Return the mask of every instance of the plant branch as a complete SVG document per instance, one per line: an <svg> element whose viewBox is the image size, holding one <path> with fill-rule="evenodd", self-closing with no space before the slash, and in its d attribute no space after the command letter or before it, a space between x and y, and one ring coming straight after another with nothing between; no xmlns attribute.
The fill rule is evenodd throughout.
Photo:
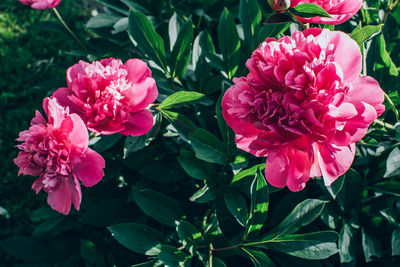
<svg viewBox="0 0 400 267"><path fill-rule="evenodd" d="M66 23L63 19L59 13L56 8L52 8L52 9L56 16L64 27L70 34L78 43L82 48L82 49L87 50L86 46L85 46L73 32Z"/></svg>

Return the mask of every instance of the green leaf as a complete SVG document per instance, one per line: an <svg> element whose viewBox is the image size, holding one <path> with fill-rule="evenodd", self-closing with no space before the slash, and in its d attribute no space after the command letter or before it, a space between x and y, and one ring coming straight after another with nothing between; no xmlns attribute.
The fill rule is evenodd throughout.
<svg viewBox="0 0 400 267"><path fill-rule="evenodd" d="M319 232L309 233L304 234L290 235L285 235L273 240L273 242L268 242L260 244L254 246L260 246L260 247L274 250L282 252L296 257L315 260L320 259L325 259L337 253L338 250L336 242L338 238L338 234L333 231L323 231Z"/></svg>
<svg viewBox="0 0 400 267"><path fill-rule="evenodd" d="M227 267L227 265L220 259L214 256L212 258L212 263L210 264L208 260L205 266L220 267Z"/></svg>
<svg viewBox="0 0 400 267"><path fill-rule="evenodd" d="M200 232L199 232L195 226L186 221L180 221L177 225L176 230L180 239L182 240L185 247L190 251L190 247L192 247L196 248L200 246L202 241L202 237Z"/></svg>
<svg viewBox="0 0 400 267"><path fill-rule="evenodd" d="M200 180L205 180L206 176L207 176L205 171L204 170L205 166L204 166L203 162L197 159L192 151L185 150L181 150L180 154L177 158L178 161L181 166L189 176L195 179Z"/></svg>
<svg viewBox="0 0 400 267"><path fill-rule="evenodd" d="M196 155L196 157L207 162L219 164L224 165L227 159L227 155L225 153L225 148L223 143L219 139L209 132L207 130L199 128L194 133L190 134L190 141Z"/></svg>
<svg viewBox="0 0 400 267"><path fill-rule="evenodd" d="M400 181L394 180L385 180L380 182L379 182L372 185L369 188L374 191L381 192L394 195L396 196L400 196Z"/></svg>
<svg viewBox="0 0 400 267"><path fill-rule="evenodd" d="M245 225L247 220L248 220L248 212L246 200L244 198L241 193L235 190L226 190L224 194L224 198L225 204L227 208L230 212L236 219L240 225L244 226Z"/></svg>
<svg viewBox="0 0 400 267"><path fill-rule="evenodd" d="M154 256L160 253L159 245L160 246L164 239L163 235L157 231L145 225L134 223L126 223L114 225L107 227L115 239L121 244L131 250L138 253L143 254L150 256Z"/></svg>
<svg viewBox="0 0 400 267"><path fill-rule="evenodd" d="M211 67L206 61L206 53L215 53L215 51L211 36L206 30L201 31L195 39L193 44L192 59L193 66L195 67L195 73L197 81L198 86L203 92L206 81L208 81L210 75Z"/></svg>
<svg viewBox="0 0 400 267"><path fill-rule="evenodd" d="M122 17L113 15L111 14L103 13L91 18L87 23L86 26L88 28L95 28L110 27L114 25L115 23L121 19L121 18Z"/></svg>
<svg viewBox="0 0 400 267"><path fill-rule="evenodd" d="M166 72L166 55L163 38L154 30L153 26L146 16L141 13L134 11L130 11L129 16L129 33L131 37L135 40L139 49L146 55L153 60Z"/></svg>
<svg viewBox="0 0 400 267"><path fill-rule="evenodd" d="M126 158L132 153L140 150L146 146L147 136L148 135L144 135L140 136L127 136L125 140L123 151L123 156L124 160Z"/></svg>
<svg viewBox="0 0 400 267"><path fill-rule="evenodd" d="M356 249L356 244L359 242L356 235L357 231L347 223L344 223L342 228L340 232L339 240L338 244L339 248L340 261L343 263L344 262L350 262L354 260L355 259Z"/></svg>
<svg viewBox="0 0 400 267"><path fill-rule="evenodd" d="M149 14L150 12L145 8L142 5L138 4L136 0L119 0L127 6L132 10L140 12L144 14Z"/></svg>
<svg viewBox="0 0 400 267"><path fill-rule="evenodd" d="M255 34L258 30L261 24L262 16L261 10L258 4L257 0L241 0L239 10L239 18L242 24L244 33L245 39L249 45L250 49L253 50L257 46L255 38Z"/></svg>
<svg viewBox="0 0 400 267"><path fill-rule="evenodd" d="M240 171L236 174L234 176L231 182L231 184L239 183L241 181L245 178L250 176L254 176L258 171L258 170L263 171L265 168L265 163L261 163L263 164L254 165L253 167L243 170Z"/></svg>
<svg viewBox="0 0 400 267"><path fill-rule="evenodd" d="M91 140L89 144L92 145L94 150L99 153L103 152L109 149L115 145L122 137L122 135L120 134L114 134L110 135L104 135L96 137Z"/></svg>
<svg viewBox="0 0 400 267"><path fill-rule="evenodd" d="M384 65L388 68L389 68L389 74L393 76L397 76L400 74L399 73L395 64L391 58L388 52L386 47L386 43L384 37L384 36L382 33L378 35L376 39L376 44L379 50L379 54L382 61ZM375 64L374 66L374 71L375 69Z"/></svg>
<svg viewBox="0 0 400 267"><path fill-rule="evenodd" d="M96 247L94 243L88 240L85 240L81 239L80 242L80 254L81 256L84 260L86 264L92 266L101 267L106 266L106 263L104 257Z"/></svg>
<svg viewBox="0 0 400 267"><path fill-rule="evenodd" d="M204 185L202 188L197 191L190 197L190 201L198 203L207 203L215 199L215 192L208 187L208 185Z"/></svg>
<svg viewBox="0 0 400 267"><path fill-rule="evenodd" d="M267 234L267 238L271 239L270 236L277 238L283 235L290 234L295 232L303 226L307 225L313 221L319 216L327 202L322 200L316 199L306 199L306 200L297 205L291 213L276 227L269 233Z"/></svg>
<svg viewBox="0 0 400 267"><path fill-rule="evenodd" d="M292 8L289 8L289 11L296 16L302 17L305 18L316 17L316 16L332 18L324 9L319 6L315 4L309 3L303 3L305 4L300 4Z"/></svg>
<svg viewBox="0 0 400 267"><path fill-rule="evenodd" d="M188 118L185 116L179 113L174 112L167 110L160 110L162 114L175 128L178 132L182 138L183 140L187 141L189 140L189 136L190 134L195 132L198 127Z"/></svg>
<svg viewBox="0 0 400 267"><path fill-rule="evenodd" d="M336 199L340 207L343 211L347 212L354 208L355 208L359 205L361 198L361 194L363 186L362 183L362 179L360 175L357 171L353 169L349 169L345 174L344 183L343 187L338 193Z"/></svg>
<svg viewBox="0 0 400 267"><path fill-rule="evenodd" d="M248 248L241 247L241 250L245 252L251 260L253 263L255 267L274 267L275 265L271 259L263 252L261 251Z"/></svg>
<svg viewBox="0 0 400 267"><path fill-rule="evenodd" d="M339 177L329 186L326 186L326 188L329 193L332 197L334 199L335 199L337 195L343 187L344 183L345 175L343 175Z"/></svg>
<svg viewBox="0 0 400 267"><path fill-rule="evenodd" d="M378 33L382 30L383 24L377 25L368 25L362 28L361 27L361 22L352 32L350 35L351 38L355 40L358 44L360 46L373 35Z"/></svg>
<svg viewBox="0 0 400 267"><path fill-rule="evenodd" d="M188 254L183 251L178 249L175 247L167 245L162 245L160 248L160 252L158 256L158 259L162 261L166 266L183 266L179 264L186 261L185 260L190 256Z"/></svg>
<svg viewBox="0 0 400 267"><path fill-rule="evenodd" d="M218 25L218 36L219 46L221 50L224 60L225 69L229 79L231 79L235 74L237 70L239 62L240 56L240 41L236 26L233 17L228 10L225 8L220 17Z"/></svg>
<svg viewBox="0 0 400 267"><path fill-rule="evenodd" d="M397 147L392 150L392 151L389 155L389 156L386 162L386 171L384 175L385 179L387 177L391 177L395 176L400 175L400 149Z"/></svg>
<svg viewBox="0 0 400 267"><path fill-rule="evenodd" d="M193 24L190 18L183 26L178 35L172 51L171 56L170 63L171 61L171 67L172 77L177 77L175 76L182 77L186 70L188 64L190 60L190 55L192 46L193 36Z"/></svg>
<svg viewBox="0 0 400 267"><path fill-rule="evenodd" d="M284 32L290 27L291 23L284 23L280 24L269 24L262 26L258 33L258 38L257 36L258 43L264 42L267 37L276 37L283 33Z"/></svg>
<svg viewBox="0 0 400 267"><path fill-rule="evenodd" d="M118 12L127 16L129 13L125 5L121 4L122 3L118 0L95 0L100 3L101 3L105 6L110 8Z"/></svg>
<svg viewBox="0 0 400 267"><path fill-rule="evenodd" d="M362 247L363 249L366 262L370 262L374 259L371 257L376 257L380 258L383 254L383 248L380 240L375 237L370 235L366 233L364 228L362 228Z"/></svg>
<svg viewBox="0 0 400 267"><path fill-rule="evenodd" d="M391 241L392 252L392 256L400 256L400 229L398 228L394 230L392 234Z"/></svg>
<svg viewBox="0 0 400 267"><path fill-rule="evenodd" d="M190 104L199 100L203 98L205 95L201 93L188 91L179 91L167 97L158 107L158 109L163 109L163 110L172 108L181 105Z"/></svg>
<svg viewBox="0 0 400 267"><path fill-rule="evenodd" d="M135 202L142 210L145 214L151 217L157 221L168 226L175 227L175 221L180 219L183 215L178 203L176 200L162 193L147 189L139 190L133 186L131 193Z"/></svg>
<svg viewBox="0 0 400 267"><path fill-rule="evenodd" d="M244 239L253 239L257 237L267 218L268 214L269 198L269 193L267 184L265 179L260 170L258 169L250 188L250 195L251 201L250 212L248 220L246 223L246 231Z"/></svg>
<svg viewBox="0 0 400 267"><path fill-rule="evenodd" d="M175 11L174 13L171 17L168 24L168 31L170 46L171 51L177 39L179 33L185 23L185 21L180 15L179 17Z"/></svg>

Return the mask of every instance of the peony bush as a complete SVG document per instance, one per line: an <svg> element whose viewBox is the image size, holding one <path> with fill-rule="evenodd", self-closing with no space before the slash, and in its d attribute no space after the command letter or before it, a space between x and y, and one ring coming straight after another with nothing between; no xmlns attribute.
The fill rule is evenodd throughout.
<svg viewBox="0 0 400 267"><path fill-rule="evenodd" d="M47 195L48 207L42 200L36 210L29 211L33 231L4 237L0 242L3 251L24 263L61 266L303 266L348 264L354 267L381 263L393 267L400 256L399 148L398 75L400 14L396 1L259 1L255 0L197 1L99 0L85 26L85 32L77 34L62 17L64 12L53 10L68 35L76 41L76 47L64 52L76 59L75 64L65 68L64 84L43 93L43 107L47 120L37 110L28 130L20 131L17 147L19 155L13 161L19 169L18 179L32 179L28 176L39 176L32 186L39 198ZM36 9L54 8L60 1L19 1Z"/></svg>

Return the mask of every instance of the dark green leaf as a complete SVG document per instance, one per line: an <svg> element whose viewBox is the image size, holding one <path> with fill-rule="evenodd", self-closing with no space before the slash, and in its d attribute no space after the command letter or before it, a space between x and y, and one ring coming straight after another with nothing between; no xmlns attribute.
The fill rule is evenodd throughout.
<svg viewBox="0 0 400 267"><path fill-rule="evenodd" d="M153 26L146 16L141 13L132 10L129 14L129 33L131 37L135 40L139 49L150 58L156 62L159 66L166 70L166 54L163 40L161 36L154 30Z"/></svg>
<svg viewBox="0 0 400 267"><path fill-rule="evenodd" d="M400 175L400 149L397 147L393 149L393 150L389 155L389 156L386 162L386 171L384 175L384 177L390 177Z"/></svg>
<svg viewBox="0 0 400 267"><path fill-rule="evenodd" d="M103 4L103 5L108 7L118 12L127 16L129 13L125 5L124 5L118 0L95 0L98 2Z"/></svg>
<svg viewBox="0 0 400 267"><path fill-rule="evenodd" d="M304 3L296 6L292 8L289 8L289 11L293 14L300 17L307 18L318 16L332 18L324 9L319 6L315 4L309 3Z"/></svg>
<svg viewBox="0 0 400 267"><path fill-rule="evenodd" d="M196 248L200 246L202 241L201 233L197 230L195 226L186 221L180 221L177 225L176 229L178 234L178 235L187 249L190 250L190 246Z"/></svg>
<svg viewBox="0 0 400 267"><path fill-rule="evenodd" d="M248 212L246 200L244 198L241 193L235 190L226 190L224 194L224 198L225 204L227 208L236 219L240 225L244 226L245 225L247 220L248 220Z"/></svg>
<svg viewBox="0 0 400 267"><path fill-rule="evenodd" d="M362 180L360 175L355 169L350 169L345 173L344 184L342 188L337 195L336 199L339 205L342 210L347 212L354 208L355 208L359 205L361 198L362 184Z"/></svg>
<svg viewBox="0 0 400 267"><path fill-rule="evenodd" d="M174 227L175 225L175 221L180 219L183 214L179 206L178 202L174 199L162 193L147 189L143 190L139 190L133 186L131 193L136 204L141 208L143 212L157 221L163 224Z"/></svg>
<svg viewBox="0 0 400 267"><path fill-rule="evenodd" d="M181 150L181 152L177 159L179 163L181 166L190 177L200 180L205 180L206 176L206 172L204 170L205 167L202 161L198 160L195 156L193 152L185 150Z"/></svg>
<svg viewBox="0 0 400 267"><path fill-rule="evenodd" d="M356 247L355 247L358 241L357 238L356 233L357 233L356 229L352 228L348 223L344 223L340 233L338 247L339 245L339 253L341 262L350 262L354 260L356 251Z"/></svg>
<svg viewBox="0 0 400 267"><path fill-rule="evenodd" d="M338 250L336 242L338 238L338 234L333 231L323 231L311 233L292 235L285 235L273 240L273 242L269 242L263 243L259 245L254 245L260 247L274 250L282 252L296 257L315 260L318 259L325 259L337 253Z"/></svg>
<svg viewBox="0 0 400 267"><path fill-rule="evenodd" d="M184 75L187 66L190 60L190 54L192 46L193 36L193 24L190 18L183 26L178 35L171 54L171 67L172 77L176 76L181 77Z"/></svg>
<svg viewBox="0 0 400 267"><path fill-rule="evenodd" d="M160 248L160 252L158 256L158 259L162 261L166 266L181 266L179 263L183 262L190 256L184 252L183 251L171 246L167 245L162 245Z"/></svg>
<svg viewBox="0 0 400 267"><path fill-rule="evenodd" d="M376 183L369 187L371 189L374 191L386 193L391 194L396 196L400 196L400 181L394 180L386 180Z"/></svg>
<svg viewBox="0 0 400 267"><path fill-rule="evenodd" d="M219 267L227 267L227 266L222 260L218 258L213 256L212 259L212 264L209 263L209 261L207 261L206 266Z"/></svg>
<svg viewBox="0 0 400 267"><path fill-rule="evenodd" d="M115 239L121 244L129 249L133 251L141 254L145 254L150 256L159 255L160 251L159 247L164 239L161 233L145 225L134 223L125 223L123 224L113 225L108 227L108 229L112 234Z"/></svg>
<svg viewBox="0 0 400 267"><path fill-rule="evenodd" d="M343 175L339 177L329 186L326 186L327 191L329 192L333 199L335 199L337 195L340 191L342 188L344 184L345 175Z"/></svg>
<svg viewBox="0 0 400 267"><path fill-rule="evenodd" d="M206 95L197 92L185 91L181 91L173 94L167 97L158 107L159 109L163 109L163 110L172 108L181 105L190 104L203 98Z"/></svg>
<svg viewBox="0 0 400 267"><path fill-rule="evenodd" d="M94 243L88 240L85 240L81 239L80 242L80 254L83 259L84 259L85 263L92 266L101 267L106 266L106 263L103 256L100 252L96 247Z"/></svg>
<svg viewBox="0 0 400 267"><path fill-rule="evenodd" d="M207 203L215 199L215 193L206 185L200 189L193 194L190 198L190 201L198 203Z"/></svg>
<svg viewBox="0 0 400 267"><path fill-rule="evenodd" d="M95 28L110 27L114 25L117 21L121 19L121 17L110 14L104 13L103 13L93 17L87 22L86 27L89 28Z"/></svg>
<svg viewBox="0 0 400 267"><path fill-rule="evenodd" d="M148 135L143 135L141 136L127 136L125 140L123 152L123 158L126 158L132 153L140 150L146 146L147 136Z"/></svg>
<svg viewBox="0 0 400 267"><path fill-rule="evenodd" d="M105 151L109 149L115 145L122 137L122 135L120 134L115 134L111 135L106 135L98 136L92 139L89 144L92 145L94 150L100 153Z"/></svg>
<svg viewBox="0 0 400 267"><path fill-rule="evenodd" d="M364 228L362 228L362 245L366 262L370 262L374 259L371 257L381 257L383 254L383 250L382 245L380 240L375 237L370 235L366 233Z"/></svg>
<svg viewBox="0 0 400 267"><path fill-rule="evenodd" d="M400 256L400 229L398 228L394 230L392 234L391 241L392 252L392 256Z"/></svg>
<svg viewBox="0 0 400 267"><path fill-rule="evenodd" d="M386 47L386 43L384 37L384 36L382 33L378 35L376 39L376 45L378 46L380 58L385 66L388 68L389 68L389 74L393 76L398 76L399 73L395 64L391 58L388 52ZM374 65L374 70L376 69L375 66L377 65Z"/></svg>
<svg viewBox="0 0 400 267"><path fill-rule="evenodd" d="M267 184L265 179L260 170L258 169L250 188L250 194L251 202L249 218L246 224L246 231L244 239L253 239L258 236L259 232L263 226L266 220L268 215L269 197L269 193Z"/></svg>
<svg viewBox="0 0 400 267"><path fill-rule="evenodd" d="M224 164L227 160L227 156L225 153L225 148L223 143L219 139L209 132L207 130L199 128L194 133L190 134L190 141L193 148L195 152L197 158L212 163L220 164Z"/></svg>
<svg viewBox="0 0 400 267"><path fill-rule="evenodd" d="M233 17L227 9L225 8L220 17L218 25L218 38L219 46L221 50L224 60L225 69L229 79L231 79L235 74L237 70L240 57L240 41L236 26Z"/></svg>
<svg viewBox="0 0 400 267"><path fill-rule="evenodd" d="M283 235L290 234L296 232L300 228L310 223L318 217L322 211L326 202L318 199L306 199L306 200L297 205L291 213L276 227L267 235L267 238L273 239L269 237L277 238Z"/></svg>
<svg viewBox="0 0 400 267"><path fill-rule="evenodd" d="M241 0L239 10L239 18L242 24L244 33L245 39L249 45L252 50L258 45L255 41L255 34L260 26L262 18L261 10L258 4L257 0Z"/></svg>
<svg viewBox="0 0 400 267"><path fill-rule="evenodd" d="M194 132L195 132L198 127L189 119L185 116L179 113L174 112L167 110L160 110L162 114L175 128L178 132L182 138L182 139L186 141L189 140L189 135Z"/></svg>
<svg viewBox="0 0 400 267"><path fill-rule="evenodd" d="M275 265L271 259L263 252L261 251L248 248L241 247L242 250L246 253L253 263L255 267L274 267Z"/></svg>
<svg viewBox="0 0 400 267"><path fill-rule="evenodd" d="M360 46L367 40L372 36L380 32L383 26L383 24L377 25L368 25L362 28L361 27L361 22L352 32L350 35L350 37L354 39L358 44Z"/></svg>
<svg viewBox="0 0 400 267"><path fill-rule="evenodd" d="M149 11L141 5L135 0L119 0L131 9L135 11L137 11L147 15L148 13L149 15Z"/></svg>

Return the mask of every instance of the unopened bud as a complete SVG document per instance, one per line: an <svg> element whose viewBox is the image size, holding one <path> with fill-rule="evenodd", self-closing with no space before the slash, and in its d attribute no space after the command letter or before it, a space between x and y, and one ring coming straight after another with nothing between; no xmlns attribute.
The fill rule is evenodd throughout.
<svg viewBox="0 0 400 267"><path fill-rule="evenodd" d="M268 2L272 9L276 11L283 11L287 10L290 6L291 5L291 1L289 0L268 0Z"/></svg>

